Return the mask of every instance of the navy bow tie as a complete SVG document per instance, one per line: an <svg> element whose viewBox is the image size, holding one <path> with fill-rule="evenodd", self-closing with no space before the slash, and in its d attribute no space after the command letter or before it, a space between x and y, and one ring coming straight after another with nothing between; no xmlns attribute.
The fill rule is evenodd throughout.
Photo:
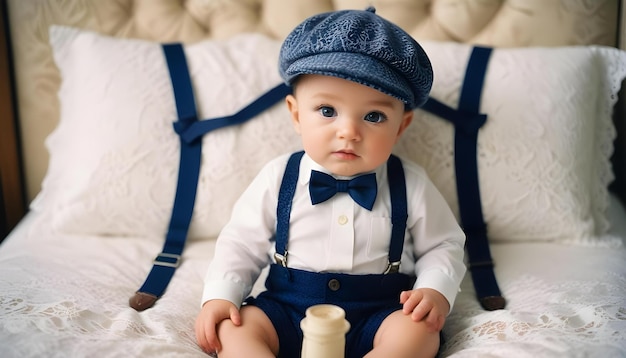
<svg viewBox="0 0 626 358"><path fill-rule="evenodd" d="M311 174L309 189L312 203L314 205L328 200L338 192L346 192L351 196L354 201L364 208L371 211L375 201L377 193L377 188L376 177L374 173L367 174L359 176L350 180L338 180L325 173L313 170Z"/></svg>

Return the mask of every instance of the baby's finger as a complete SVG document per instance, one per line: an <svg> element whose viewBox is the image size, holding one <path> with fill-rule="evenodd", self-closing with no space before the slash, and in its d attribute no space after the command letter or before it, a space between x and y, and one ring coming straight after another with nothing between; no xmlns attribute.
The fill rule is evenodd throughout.
<svg viewBox="0 0 626 358"><path fill-rule="evenodd" d="M408 291L402 291L400 295L400 304L404 304L410 296L410 292Z"/></svg>
<svg viewBox="0 0 626 358"><path fill-rule="evenodd" d="M209 353L217 351L221 349L220 343L215 331L215 326L205 322L199 322L196 324L200 325L200 329L196 329L196 337L198 344L205 352Z"/></svg>
<svg viewBox="0 0 626 358"><path fill-rule="evenodd" d="M429 330L434 331L439 331L443 328L443 324L445 320L445 318L438 312L436 308L433 308L428 314L428 315L425 319L426 324Z"/></svg>
<svg viewBox="0 0 626 358"><path fill-rule="evenodd" d="M209 350L209 345L208 341L206 337L206 333L204 327L204 321L199 317L198 317L195 323L195 327L196 339L199 346L205 351Z"/></svg>
<svg viewBox="0 0 626 358"><path fill-rule="evenodd" d="M409 296L408 297L403 304L403 311L406 315L411 314L414 310L420 303L423 298L423 294L419 291L411 291L407 292Z"/></svg>
<svg viewBox="0 0 626 358"><path fill-rule="evenodd" d="M208 353L221 351L220 350L222 349L221 342L220 342L216 332L215 325L211 325L213 326L207 327L205 336L208 343L207 350Z"/></svg>
<svg viewBox="0 0 626 358"><path fill-rule="evenodd" d="M235 326L240 326L241 324L241 320L240 311L234 306L230 308L229 315L230 320L232 321Z"/></svg>
<svg viewBox="0 0 626 358"><path fill-rule="evenodd" d="M416 322L417 322L427 317L432 308L432 305L427 302L423 300L421 300L419 304L415 307L413 309L411 314L411 318Z"/></svg>

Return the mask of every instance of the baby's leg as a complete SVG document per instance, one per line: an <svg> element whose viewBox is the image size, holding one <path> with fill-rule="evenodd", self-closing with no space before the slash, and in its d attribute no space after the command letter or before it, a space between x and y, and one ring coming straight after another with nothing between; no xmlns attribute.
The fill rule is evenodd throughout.
<svg viewBox="0 0 626 358"><path fill-rule="evenodd" d="M277 357L279 345L277 333L269 319L262 310L254 306L243 306L240 311L242 325L236 326L229 320L222 321L218 326L218 336L222 345L222 351L218 352L219 358L226 358L257 357L261 358L268 357Z"/></svg>
<svg viewBox="0 0 626 358"><path fill-rule="evenodd" d="M426 357L435 357L438 351L440 342L439 331L429 331L424 321L414 322L409 315L405 315L400 309L389 315L382 323L375 336L373 344L375 348L365 356L368 358L407 357L407 358Z"/></svg>

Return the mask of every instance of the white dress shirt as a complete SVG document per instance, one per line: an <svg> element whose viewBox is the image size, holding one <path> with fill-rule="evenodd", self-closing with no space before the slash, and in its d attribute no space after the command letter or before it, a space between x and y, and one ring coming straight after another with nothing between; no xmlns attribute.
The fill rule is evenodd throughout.
<svg viewBox="0 0 626 358"><path fill-rule="evenodd" d="M292 205L288 246L288 267L315 272L337 272L355 274L376 274L384 272L387 266L391 233L391 205L388 185L386 164L376 169L378 192L372 211L362 208L346 193L338 193L327 201L312 206L308 188L311 169L329 173L305 154L300 164L299 178ZM202 303L214 299L227 299L239 307L249 294L262 269L273 261L278 192L290 153L272 160L264 167L235 204L231 218L218 237L214 257L206 274ZM433 288L444 295L452 307L466 269L463 261L465 236L444 199L421 167L411 162L403 160L407 189L408 218L400 272L418 277L413 288Z"/></svg>

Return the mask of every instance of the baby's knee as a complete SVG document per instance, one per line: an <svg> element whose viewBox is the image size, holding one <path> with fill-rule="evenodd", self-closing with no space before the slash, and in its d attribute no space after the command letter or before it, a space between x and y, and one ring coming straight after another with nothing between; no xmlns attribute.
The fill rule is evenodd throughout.
<svg viewBox="0 0 626 358"><path fill-rule="evenodd" d="M396 357L434 357L438 353L440 342L440 332L431 329L424 320L416 322L411 319L410 315L406 315L400 311L396 311L390 315L384 320L376 334L374 342L374 351Z"/></svg>
<svg viewBox="0 0 626 358"><path fill-rule="evenodd" d="M221 357L276 357L278 350L278 338L275 330L271 322L263 312L256 307L250 307L244 306L241 310L241 325L236 325L230 320L225 320L220 323L217 328L217 334L223 348L223 352L219 352Z"/></svg>

